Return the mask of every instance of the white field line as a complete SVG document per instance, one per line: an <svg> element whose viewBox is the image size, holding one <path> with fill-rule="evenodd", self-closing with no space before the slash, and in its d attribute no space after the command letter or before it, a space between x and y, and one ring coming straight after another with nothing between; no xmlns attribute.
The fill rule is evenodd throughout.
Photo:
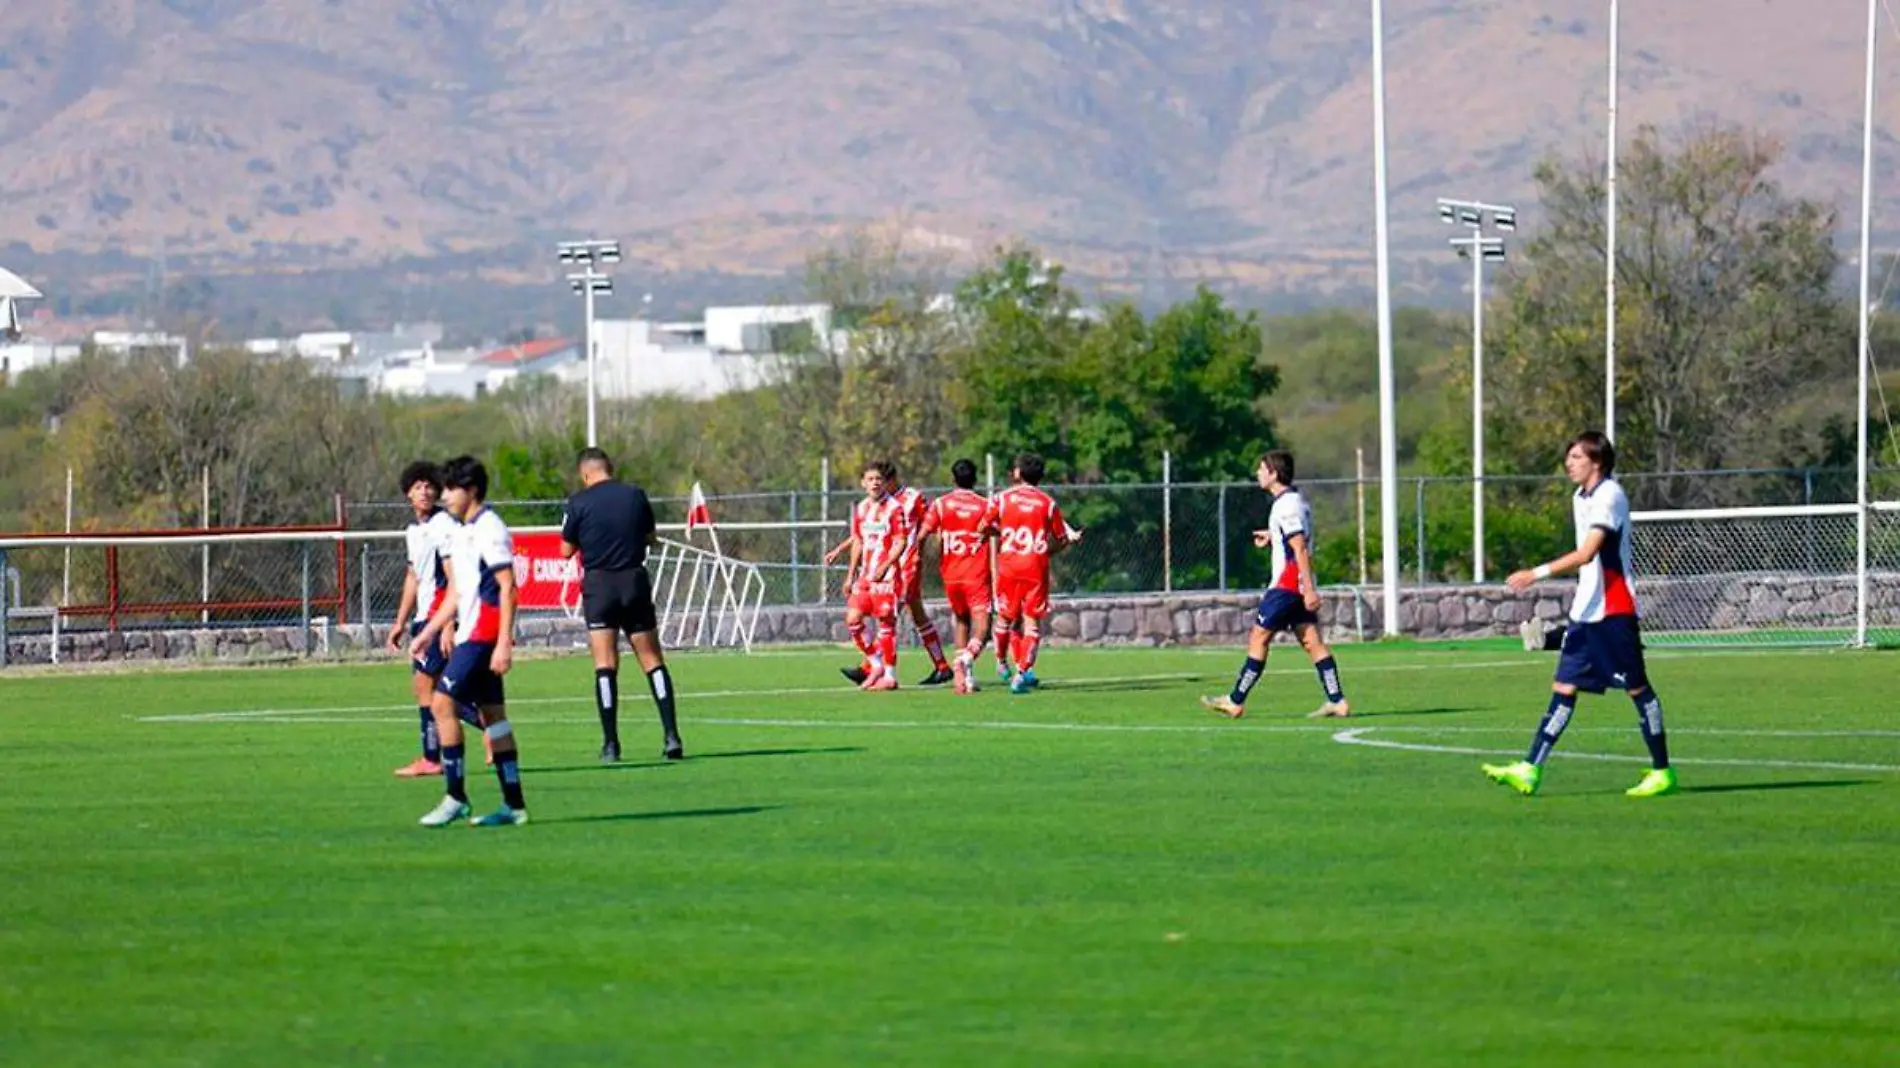
<svg viewBox="0 0 1900 1068"><path fill-rule="evenodd" d="M1410 743L1365 737L1379 728L1366 727L1336 731L1331 738L1340 744L1401 751L1476 756L1519 756L1523 749L1495 749ZM1765 759L1693 758L1672 758L1672 764L1823 770L1883 772L1900 772L1900 765ZM1554 754L1569 759L1632 763L1648 763L1648 756L1594 753L1560 749Z"/></svg>

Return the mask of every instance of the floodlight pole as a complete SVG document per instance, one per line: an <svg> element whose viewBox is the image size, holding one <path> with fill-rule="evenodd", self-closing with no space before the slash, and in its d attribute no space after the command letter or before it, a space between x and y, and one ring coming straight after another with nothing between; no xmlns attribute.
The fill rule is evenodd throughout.
<svg viewBox="0 0 1900 1068"><path fill-rule="evenodd" d="M1857 469L1857 527L1856 644L1865 646L1868 639L1869 577L1868 568L1869 509L1869 432L1870 318L1871 307L1870 278L1874 121L1879 0L1868 0L1865 70L1861 224L1859 255Z"/></svg>
<svg viewBox="0 0 1900 1068"><path fill-rule="evenodd" d="M1503 239L1481 235L1487 222L1501 230L1516 230L1517 210L1512 206L1440 198L1437 203L1441 219L1449 224L1462 224L1473 230L1470 236L1450 239L1451 246L1472 262L1473 337L1472 408L1472 484L1473 530L1472 573L1475 584L1484 582L1484 445L1483 370L1483 267L1487 260L1502 261L1505 253Z"/></svg>
<svg viewBox="0 0 1900 1068"><path fill-rule="evenodd" d="M595 334L595 294L611 295L613 288L612 276L594 270L596 262L614 263L620 260L619 243L609 240L592 239L583 241L560 242L557 246L557 255L562 262L581 265L582 269L567 276L570 287L583 297L583 349L586 362L586 433L588 447L594 447L598 445L597 401L598 355Z"/></svg>
<svg viewBox="0 0 1900 1068"><path fill-rule="evenodd" d="M1383 37L1383 0L1371 0L1371 17L1374 130L1375 244L1380 446L1380 505L1384 635L1399 635L1399 565L1395 393L1390 292L1385 79Z"/></svg>
<svg viewBox="0 0 1900 1068"><path fill-rule="evenodd" d="M1606 267L1605 282L1606 326L1604 420L1603 433L1614 443L1616 433L1616 338L1617 208L1618 147L1617 130L1619 30L1619 1L1610 0L1609 17L1606 180Z"/></svg>

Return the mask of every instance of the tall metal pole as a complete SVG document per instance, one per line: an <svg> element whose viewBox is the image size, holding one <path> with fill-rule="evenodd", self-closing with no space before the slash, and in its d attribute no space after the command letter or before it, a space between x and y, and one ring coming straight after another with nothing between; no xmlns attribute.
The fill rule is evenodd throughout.
<svg viewBox="0 0 1900 1068"><path fill-rule="evenodd" d="M1607 214L1605 299L1606 303L1606 373L1603 433L1614 442L1616 433L1616 332L1617 198L1618 144L1617 132L1619 0L1610 0L1609 31L1606 178Z"/></svg>
<svg viewBox="0 0 1900 1068"><path fill-rule="evenodd" d="M587 446L597 447L597 356L595 343L594 316L595 296L591 277L594 273L590 264L586 272L589 277L583 291L584 305L584 339L587 374L586 396Z"/></svg>
<svg viewBox="0 0 1900 1068"><path fill-rule="evenodd" d="M1376 283L1377 304L1380 444L1380 478L1384 635L1399 635L1399 554L1395 402L1389 269L1388 202L1384 52L1383 45L1383 0L1371 0L1374 131Z"/></svg>
<svg viewBox="0 0 1900 1068"><path fill-rule="evenodd" d="M1869 514L1869 422L1868 415L1870 355L1870 237L1872 206L1875 91L1879 0L1868 0L1865 77L1861 222L1859 258L1858 360L1857 541L1856 644L1867 645L1869 585L1868 562Z"/></svg>
<svg viewBox="0 0 1900 1068"><path fill-rule="evenodd" d="M1474 243L1471 257L1473 265L1473 464L1472 490L1473 512L1473 582L1484 582L1484 481L1483 380L1483 256L1481 247Z"/></svg>

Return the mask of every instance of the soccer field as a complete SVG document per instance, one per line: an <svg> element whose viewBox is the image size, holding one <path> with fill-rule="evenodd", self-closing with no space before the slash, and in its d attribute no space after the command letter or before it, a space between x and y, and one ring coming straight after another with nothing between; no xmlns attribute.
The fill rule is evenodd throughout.
<svg viewBox="0 0 1900 1068"><path fill-rule="evenodd" d="M1479 775L1480 754L1519 757L1544 707L1551 656L1479 644L1341 647L1338 661L1358 718L1312 724L1319 689L1299 652L1280 646L1244 721L1208 716L1194 700L1230 684L1237 651L1047 649L1041 692L856 694L836 677L841 651L677 657L686 762L667 765L638 673L623 681L627 764L600 766L588 663L578 656L522 663L509 678L532 824L499 830L417 828L441 787L390 776L416 745L405 668L391 665L12 677L0 681L7 817L0 825L0 1063L24 1065L860 1065L1874 1065L1900 1062L1900 724L1892 714L1896 658L1880 653L1652 654L1685 794L1641 802L1622 796L1647 764L1626 698L1585 698L1536 798L1514 796ZM497 803L494 776L476 764L469 785L478 812Z"/></svg>

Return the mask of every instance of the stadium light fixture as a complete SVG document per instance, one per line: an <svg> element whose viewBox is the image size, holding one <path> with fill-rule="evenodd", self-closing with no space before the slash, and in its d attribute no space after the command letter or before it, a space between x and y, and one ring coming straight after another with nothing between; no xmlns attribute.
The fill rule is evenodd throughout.
<svg viewBox="0 0 1900 1068"><path fill-rule="evenodd" d="M1483 235L1483 227L1487 221L1499 230L1515 230L1517 212L1515 207L1478 202L1440 199L1438 205L1440 217L1448 223L1461 223L1472 229L1471 235L1451 238L1450 243L1460 257L1472 263L1473 329L1472 468L1473 536L1472 569L1474 583L1484 581L1483 298L1483 277L1485 263L1502 263L1506 257L1504 239Z"/></svg>
<svg viewBox="0 0 1900 1068"><path fill-rule="evenodd" d="M580 269L565 276L571 290L582 297L584 306L583 350L586 362L586 402L587 442L590 447L597 446L598 355L595 334L595 300L597 296L610 296L613 292L613 277L596 270L596 264L615 264L621 260L621 249L617 240L589 239L557 243L557 256L560 262Z"/></svg>

